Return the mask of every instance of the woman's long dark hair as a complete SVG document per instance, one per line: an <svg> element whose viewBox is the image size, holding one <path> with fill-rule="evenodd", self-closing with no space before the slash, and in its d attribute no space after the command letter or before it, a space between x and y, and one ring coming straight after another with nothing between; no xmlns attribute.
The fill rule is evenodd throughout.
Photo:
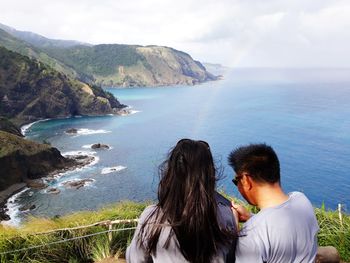
<svg viewBox="0 0 350 263"><path fill-rule="evenodd" d="M175 233L179 248L185 259L191 262L210 262L218 250L219 246L229 242L230 236L225 229L220 229L217 218L217 205L215 197L216 173L212 155L208 144L203 141L196 141L188 139L181 139L170 153L167 160L160 167L160 181L158 189L158 203L155 210L148 218L142 226L139 235L139 241L146 245L149 254L156 254L156 247L164 224L170 224L172 228L164 248L168 247L171 236Z"/></svg>

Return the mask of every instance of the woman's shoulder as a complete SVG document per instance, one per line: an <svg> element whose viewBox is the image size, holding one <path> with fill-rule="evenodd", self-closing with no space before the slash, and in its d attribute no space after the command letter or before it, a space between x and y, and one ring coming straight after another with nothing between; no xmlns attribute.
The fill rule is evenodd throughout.
<svg viewBox="0 0 350 263"><path fill-rule="evenodd" d="M143 222L144 221L156 210L157 206L153 204L154 205L150 205L145 208L141 214L139 218L139 221Z"/></svg>

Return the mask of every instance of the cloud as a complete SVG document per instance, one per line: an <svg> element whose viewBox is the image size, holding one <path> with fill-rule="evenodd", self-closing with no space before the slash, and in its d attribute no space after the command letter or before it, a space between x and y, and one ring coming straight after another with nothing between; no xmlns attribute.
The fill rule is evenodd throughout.
<svg viewBox="0 0 350 263"><path fill-rule="evenodd" d="M2 4L0 12L0 22L19 29L35 32L51 38L72 39L95 44L102 43L118 43L147 45L152 44L171 46L189 53L197 60L217 62L232 66L305 67L323 67L327 66L350 67L350 53L348 49L350 45L350 3L346 0L265 0L223 0L219 1L209 0L150 0L146 1L138 0L128 1L100 0L52 1L34 0L30 1L12 0Z"/></svg>

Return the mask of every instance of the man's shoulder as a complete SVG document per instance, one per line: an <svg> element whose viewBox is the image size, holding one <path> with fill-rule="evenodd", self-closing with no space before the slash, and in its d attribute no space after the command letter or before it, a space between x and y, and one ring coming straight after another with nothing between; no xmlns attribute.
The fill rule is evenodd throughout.
<svg viewBox="0 0 350 263"><path fill-rule="evenodd" d="M292 199L299 199L299 198L308 200L308 199L305 195L304 193L298 191L294 191L289 193L288 194L291 200Z"/></svg>
<svg viewBox="0 0 350 263"><path fill-rule="evenodd" d="M278 260L278 262L291 262L290 256L296 255L299 258L305 257L314 259L314 251L317 244L315 240L318 228L317 222L312 205L305 195L300 192L293 192L288 194L289 196L288 200L281 204L276 206L263 209L258 213L252 217L246 222L241 230L237 248L244 262L249 262L245 260L245 254L253 250L257 251L256 253L260 255L264 262L273 257L277 256L284 260ZM279 253L281 250L287 252L284 254ZM296 247L290 246L291 243L296 244Z"/></svg>
<svg viewBox="0 0 350 263"><path fill-rule="evenodd" d="M303 193L299 192L292 192L288 194L290 198L285 202L277 206L263 209L259 212L251 217L244 225L248 231L254 229L258 231L261 228L265 229L265 227L269 225L276 226L280 225L284 220L289 222L291 218L295 217L299 212L300 208L302 208L302 211L311 210L308 212L313 213L313 209L311 204L307 197Z"/></svg>

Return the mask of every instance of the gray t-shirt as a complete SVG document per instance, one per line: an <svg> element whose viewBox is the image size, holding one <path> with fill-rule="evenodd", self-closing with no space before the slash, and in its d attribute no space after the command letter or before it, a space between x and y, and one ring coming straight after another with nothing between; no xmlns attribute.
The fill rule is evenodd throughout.
<svg viewBox="0 0 350 263"><path fill-rule="evenodd" d="M289 193L289 199L282 204L274 207L263 209L247 221L240 232L237 243L236 252L236 263L244 262L248 263L255 262L283 263L294 262L314 262L317 250L317 233L319 229L312 205L303 193L297 192Z"/></svg>
<svg viewBox="0 0 350 263"><path fill-rule="evenodd" d="M151 262L158 263L183 263L188 262L183 256L179 248L178 242L175 235L173 234L167 249L163 247L169 235L171 228L170 226L164 226L159 238L157 246L157 251L156 256L152 255L148 255L144 244L139 244L137 236L138 236L141 226L156 207L153 205L146 208L140 216L139 222L133 238L126 252L126 258L127 262L132 263ZM218 220L220 227L225 228L233 233L237 233L237 227L232 213L230 207L230 202L219 194L216 197L217 202ZM212 261L219 263L226 262L226 258L232 248L229 244L225 247L219 248L217 255L215 255Z"/></svg>

